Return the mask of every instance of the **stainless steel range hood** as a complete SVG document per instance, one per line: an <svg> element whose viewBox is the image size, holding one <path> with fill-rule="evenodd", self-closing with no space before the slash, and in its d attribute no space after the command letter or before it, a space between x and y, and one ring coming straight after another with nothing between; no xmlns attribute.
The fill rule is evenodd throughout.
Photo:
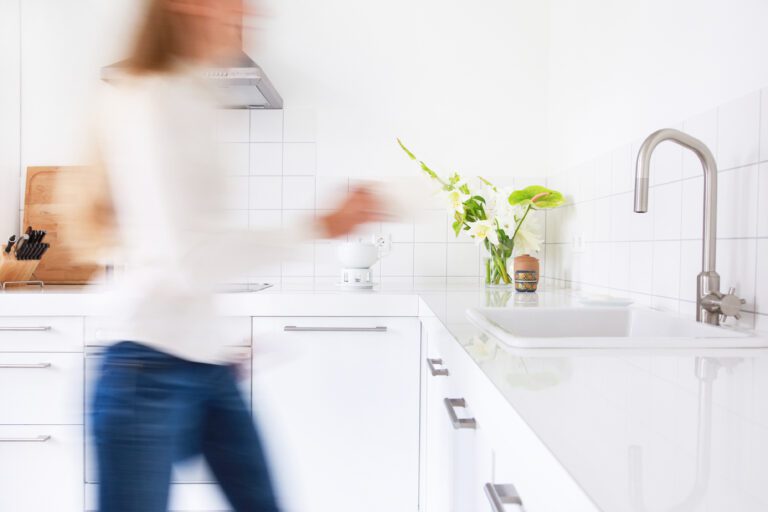
<svg viewBox="0 0 768 512"><path fill-rule="evenodd" d="M265 73L245 52L241 53L230 66L207 69L203 74L219 90L223 108L242 108L283 109L283 100ZM101 79L108 82L118 82L125 77L125 60L105 67L101 71Z"/></svg>

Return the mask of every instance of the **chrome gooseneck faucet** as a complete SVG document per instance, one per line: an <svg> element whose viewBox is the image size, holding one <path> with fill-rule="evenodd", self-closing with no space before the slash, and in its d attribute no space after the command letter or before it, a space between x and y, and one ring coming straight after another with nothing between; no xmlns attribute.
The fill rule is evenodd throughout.
<svg viewBox="0 0 768 512"><path fill-rule="evenodd" d="M664 141L672 141L694 152L702 164L704 176L704 203L703 226L702 269L697 281L697 321L717 325L729 315L740 319L740 310L745 301L735 295L735 289L731 288L727 294L720 293L720 277L715 270L716 260L717 185L717 168L715 160L709 148L701 141L683 132L673 129L661 129L648 136L640 148L637 159L635 188L634 211L638 213L644 213L648 211L649 178L651 157L657 145Z"/></svg>

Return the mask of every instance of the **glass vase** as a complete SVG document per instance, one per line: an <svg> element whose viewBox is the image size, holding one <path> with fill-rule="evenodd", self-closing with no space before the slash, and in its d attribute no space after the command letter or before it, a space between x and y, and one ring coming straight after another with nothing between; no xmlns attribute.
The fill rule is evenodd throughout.
<svg viewBox="0 0 768 512"><path fill-rule="evenodd" d="M514 277L511 271L512 267L512 250L504 247L486 243L486 254L484 262L484 280L486 287L493 288L508 289L514 289Z"/></svg>

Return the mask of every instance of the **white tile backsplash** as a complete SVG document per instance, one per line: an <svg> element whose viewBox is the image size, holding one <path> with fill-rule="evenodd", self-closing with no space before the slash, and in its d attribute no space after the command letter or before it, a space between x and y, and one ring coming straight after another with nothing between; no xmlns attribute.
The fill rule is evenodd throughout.
<svg viewBox="0 0 768 512"><path fill-rule="evenodd" d="M430 210L422 212L416 220L415 229L415 242L445 243L447 240L447 234L446 225L448 221L447 213L443 210Z"/></svg>
<svg viewBox="0 0 768 512"><path fill-rule="evenodd" d="M249 208L253 210L261 210L280 209L283 207L282 202L282 191L283 187L282 178L276 177L259 176L249 178L250 182L250 187Z"/></svg>
<svg viewBox="0 0 768 512"><path fill-rule="evenodd" d="M680 259L681 243L679 240L654 242L653 249L652 284L652 295L667 298L676 298L679 290L680 276Z"/></svg>
<svg viewBox="0 0 768 512"><path fill-rule="evenodd" d="M679 181L654 187L651 193L651 201L649 204L649 212L643 215L653 215L653 234L654 240L679 240L681 236L682 202L681 203L682 187L682 183Z"/></svg>
<svg viewBox="0 0 768 512"><path fill-rule="evenodd" d="M726 291L731 287L735 287L738 295L748 301L744 307L745 311L754 311L755 295L757 250L756 239L719 239L717 243L717 270L721 278L721 290Z"/></svg>
<svg viewBox="0 0 768 512"><path fill-rule="evenodd" d="M249 177L236 176L234 177L227 177L225 180L225 192L227 200L227 209L248 210L249 206Z"/></svg>
<svg viewBox="0 0 768 512"><path fill-rule="evenodd" d="M220 145L220 152L224 172L228 175L233 176L247 176L249 173L249 148L247 143L225 143Z"/></svg>
<svg viewBox="0 0 768 512"><path fill-rule="evenodd" d="M653 154L650 167L650 182L651 186L680 180L682 176L682 148L677 144L670 141L666 141L659 144ZM673 127L678 129L683 127Z"/></svg>
<svg viewBox="0 0 768 512"><path fill-rule="evenodd" d="M250 175L267 175L278 176L283 174L283 151L281 143L253 143L248 145L250 150Z"/></svg>
<svg viewBox="0 0 768 512"><path fill-rule="evenodd" d="M768 315L768 239L759 239L757 243L756 288L756 295L755 302L756 306L755 311L762 314Z"/></svg>
<svg viewBox="0 0 768 512"><path fill-rule="evenodd" d="M382 276L412 276L414 272L414 248L413 244L407 243L393 243L390 252L381 261L381 266Z"/></svg>
<svg viewBox="0 0 768 512"><path fill-rule="evenodd" d="M283 173L286 175L314 175L316 171L316 147L315 143L285 143L283 146Z"/></svg>
<svg viewBox="0 0 768 512"><path fill-rule="evenodd" d="M446 275L446 245L437 243L416 243L414 246L414 275L424 277L437 277Z"/></svg>
<svg viewBox="0 0 768 512"><path fill-rule="evenodd" d="M732 101L718 108L718 167L723 170L745 165L749 165L757 162L759 157L760 125L760 93L756 92Z"/></svg>
<svg viewBox="0 0 768 512"><path fill-rule="evenodd" d="M693 178L684 180L681 185L682 186L681 219L681 239L701 239L703 227L703 176Z"/></svg>
<svg viewBox="0 0 768 512"><path fill-rule="evenodd" d="M718 207L717 230L718 238L755 237L757 232L758 184L758 168L755 164L747 167L743 167L718 173Z"/></svg>
<svg viewBox="0 0 768 512"><path fill-rule="evenodd" d="M284 112L284 142L316 142L316 114L314 110L310 109L286 109Z"/></svg>
<svg viewBox="0 0 768 512"><path fill-rule="evenodd" d="M762 163L759 168L759 184L757 196L758 196L758 209L757 213L758 223L758 228L757 236L762 237L768 237L768 164ZM768 131L768 127L766 127L766 131Z"/></svg>
<svg viewBox="0 0 768 512"><path fill-rule="evenodd" d="M634 155L630 145L628 144L614 150L611 156L611 172L610 177L612 185L612 194L630 191L633 185L633 157Z"/></svg>
<svg viewBox="0 0 768 512"><path fill-rule="evenodd" d="M283 142L283 110L258 110L257 109L244 112L250 112L250 125L249 140L252 142Z"/></svg>
<svg viewBox="0 0 768 512"><path fill-rule="evenodd" d="M717 109L712 109L708 111L694 116L687 120L683 124L683 131L699 139L707 145L717 160L717 139L718 113ZM703 172L701 164L697 156L689 151L682 151L683 169L683 178L697 176L701 176Z"/></svg>
<svg viewBox="0 0 768 512"><path fill-rule="evenodd" d="M220 110L217 114L217 133L220 142L248 142L249 132L249 117L248 110Z"/></svg>
<svg viewBox="0 0 768 512"><path fill-rule="evenodd" d="M315 208L315 178L310 176L287 176L283 178L283 209L312 210Z"/></svg>
<svg viewBox="0 0 768 512"><path fill-rule="evenodd" d="M447 276L462 276L469 277L478 275L480 256L479 246L473 244L451 244L447 246L446 260L447 272Z"/></svg>
<svg viewBox="0 0 768 512"><path fill-rule="evenodd" d="M701 270L703 206L703 173L698 159L688 151L669 143L661 143L653 157L649 209L647 214L633 214L633 176L636 153L643 139L639 138L630 143L608 151L610 165L605 164L605 154L569 169L556 170L547 184L552 187L574 187L564 193L572 193L574 205L547 212L545 277L555 280L554 285L586 290L608 290L617 295L632 296L636 302L690 316L695 313L696 277ZM760 160L768 160L768 87L692 117L676 126L709 145L718 162L717 270L721 277L721 290L736 287L737 294L746 299L745 312L739 326L768 330L768 232L768 163L758 164ZM586 241L581 252L574 250L574 235Z"/></svg>

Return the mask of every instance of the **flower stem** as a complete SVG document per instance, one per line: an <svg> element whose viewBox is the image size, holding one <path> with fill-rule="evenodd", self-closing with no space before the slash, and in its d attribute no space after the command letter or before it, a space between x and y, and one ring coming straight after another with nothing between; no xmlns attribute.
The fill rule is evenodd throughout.
<svg viewBox="0 0 768 512"><path fill-rule="evenodd" d="M518 222L514 232L510 238L513 242L519 230L526 218L528 214L532 208L532 204L529 204L526 209L524 214L520 221Z"/></svg>

